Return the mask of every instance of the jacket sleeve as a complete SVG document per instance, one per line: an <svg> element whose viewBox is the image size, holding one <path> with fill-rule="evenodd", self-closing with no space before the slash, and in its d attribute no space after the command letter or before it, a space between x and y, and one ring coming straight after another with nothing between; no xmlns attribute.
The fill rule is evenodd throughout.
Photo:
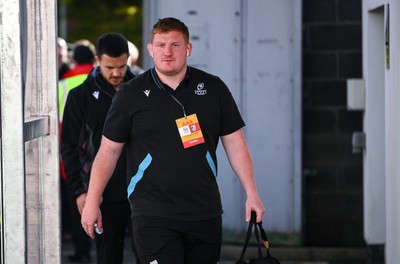
<svg viewBox="0 0 400 264"><path fill-rule="evenodd" d="M87 192L88 172L84 170L83 166L84 160L84 156L85 128L86 126L82 110L77 99L80 97L75 88L68 93L67 101L65 105L62 122L61 145L61 155L67 179L68 187L76 199L81 194Z"/></svg>

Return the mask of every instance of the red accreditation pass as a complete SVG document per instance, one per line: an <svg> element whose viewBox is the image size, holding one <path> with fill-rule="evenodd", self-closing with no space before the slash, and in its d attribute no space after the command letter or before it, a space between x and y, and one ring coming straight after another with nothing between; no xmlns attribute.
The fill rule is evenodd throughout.
<svg viewBox="0 0 400 264"><path fill-rule="evenodd" d="M176 120L176 122L178 129L183 145L185 149L205 142L196 113L191 115L187 116Z"/></svg>

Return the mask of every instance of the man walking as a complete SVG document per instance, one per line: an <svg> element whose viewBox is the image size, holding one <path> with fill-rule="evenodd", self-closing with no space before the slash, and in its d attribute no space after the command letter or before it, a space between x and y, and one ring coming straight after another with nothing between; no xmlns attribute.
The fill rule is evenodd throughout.
<svg viewBox="0 0 400 264"><path fill-rule="evenodd" d="M123 83L133 78L134 76L127 64L129 53L127 39L118 33L108 33L99 37L97 42L95 59L98 66L91 71L84 83L71 90L68 95L63 115L62 142L61 153L69 187L76 200L78 209L81 213L86 202L87 185L89 181L89 176L93 160L100 146L102 132L105 119L113 98ZM103 213L103 233L96 235L97 263L106 264L115 264L122 263L123 259L124 239L127 227L131 227L130 207L127 197L126 166L126 159L124 155L116 160L117 164L112 178L107 185L102 196L101 209Z"/></svg>
<svg viewBox="0 0 400 264"><path fill-rule="evenodd" d="M187 57L192 53L192 45L189 41L189 32L187 26L177 18L162 18L153 25L151 41L147 48L155 66L122 86L115 98L106 119L101 146L94 162L86 204L82 216L82 226L90 236L94 237L94 224L102 227L104 213L99 208L103 191L115 168L118 158L126 145L127 151L129 185L128 192L133 218L133 230L138 253L142 263L161 264L215 264L219 262L222 239L222 210L221 199L217 183L217 164L216 149L220 138L230 162L244 189L247 197L245 219L250 220L251 211L255 211L259 223L265 211L256 189L252 160L242 130L244 123L234 100L228 88L220 78L187 65Z"/></svg>

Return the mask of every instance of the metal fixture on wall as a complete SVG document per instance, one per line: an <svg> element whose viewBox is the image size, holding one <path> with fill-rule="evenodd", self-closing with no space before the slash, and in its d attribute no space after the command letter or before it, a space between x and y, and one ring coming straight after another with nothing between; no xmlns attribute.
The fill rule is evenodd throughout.
<svg viewBox="0 0 400 264"><path fill-rule="evenodd" d="M390 13L389 4L387 4L386 7L386 15L385 34L385 53L386 59L385 57L386 65L386 69L389 70L390 68L390 21L389 17Z"/></svg>
<svg viewBox="0 0 400 264"><path fill-rule="evenodd" d="M352 137L352 150L353 154L357 154L363 152L361 151L365 150L366 144L366 134L363 132L353 132Z"/></svg>

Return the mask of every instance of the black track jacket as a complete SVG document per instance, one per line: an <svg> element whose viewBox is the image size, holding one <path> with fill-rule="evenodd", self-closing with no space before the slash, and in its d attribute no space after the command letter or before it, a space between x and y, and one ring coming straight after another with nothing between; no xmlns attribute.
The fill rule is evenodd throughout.
<svg viewBox="0 0 400 264"><path fill-rule="evenodd" d="M88 75L87 79L80 85L70 91L68 95L63 115L62 125L61 152L62 159L67 177L68 187L76 199L80 194L87 192L90 172L93 160L100 146L104 122L116 91L103 77L99 71L99 67L95 67ZM125 149L118 162L114 173L106 187L103 196L103 202L108 202L127 201L126 158ZM135 75L128 69L125 77L125 81L132 79Z"/></svg>

